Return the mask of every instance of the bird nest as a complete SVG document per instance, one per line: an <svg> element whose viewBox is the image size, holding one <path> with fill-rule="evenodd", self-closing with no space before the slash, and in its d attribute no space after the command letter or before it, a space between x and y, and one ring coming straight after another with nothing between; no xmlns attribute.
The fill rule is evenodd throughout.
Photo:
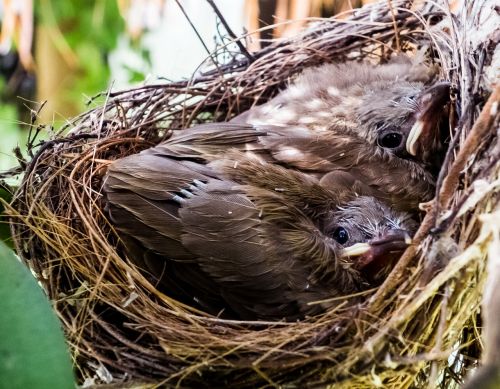
<svg viewBox="0 0 500 389"><path fill-rule="evenodd" d="M64 328L80 382L88 386L104 384L192 387L320 387L333 384L343 387L423 387L430 382L448 386L461 381L468 370L476 365L481 353L479 308L485 276L485 260L491 237L484 215L497 209L500 147L498 143L498 91L490 81L496 41L485 32L491 11L486 2L478 1L457 15L433 2L413 6L407 1L380 2L354 11L342 18L316 20L300 36L275 42L253 55L243 52L231 41L208 59L207 65L188 81L154 84L98 96L96 107L75 118L51 139L29 150L32 159L22 166L24 178L8 210L18 254L35 273L51 300ZM128 258L104 210L102 180L109 162L151 147L168 138L171 129L184 128L200 123L226 120L275 95L293 77L308 66L348 60L383 62L400 50L412 56L418 51L441 67L441 78L450 80L455 89L450 116L450 142L433 201L422 205L423 221L411 244L381 287L368 291L362 303L350 307L342 304L323 314L297 322L248 322L221 319L198 311L160 292Z"/></svg>

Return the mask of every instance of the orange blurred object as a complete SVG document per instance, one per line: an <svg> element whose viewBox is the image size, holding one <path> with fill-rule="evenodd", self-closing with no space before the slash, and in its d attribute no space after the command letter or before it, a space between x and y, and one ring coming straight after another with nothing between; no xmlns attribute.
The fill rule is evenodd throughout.
<svg viewBox="0 0 500 389"><path fill-rule="evenodd" d="M0 36L0 54L6 54L11 50L12 42L16 45L20 61L24 69L29 71L33 71L35 67L31 51L32 49L34 23L33 14L33 0L3 0L2 4L3 10L3 15L2 26Z"/></svg>
<svg viewBox="0 0 500 389"><path fill-rule="evenodd" d="M156 28L161 22L161 17L165 4L165 0L117 0L117 2L120 12L126 23L128 33L133 40L139 39L143 32L149 30Z"/></svg>

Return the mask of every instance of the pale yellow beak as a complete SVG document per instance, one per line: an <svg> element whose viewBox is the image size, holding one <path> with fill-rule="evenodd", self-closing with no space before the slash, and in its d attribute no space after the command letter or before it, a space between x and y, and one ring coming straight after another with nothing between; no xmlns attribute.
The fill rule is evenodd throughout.
<svg viewBox="0 0 500 389"><path fill-rule="evenodd" d="M355 257L360 256L367 253L372 247L369 243L357 243L349 247L344 248L341 253L341 257ZM404 241L406 245L410 245L412 243L412 239L406 232L404 235Z"/></svg>
<svg viewBox="0 0 500 389"><path fill-rule="evenodd" d="M411 129L408 135L406 143L406 148L408 153L413 156L416 156L416 144L419 138L422 133L424 125L424 122L421 120L417 120Z"/></svg>
<svg viewBox="0 0 500 389"><path fill-rule="evenodd" d="M362 255L366 253L370 250L371 246L367 243L357 243L349 247L344 248L341 253L341 257L354 257Z"/></svg>

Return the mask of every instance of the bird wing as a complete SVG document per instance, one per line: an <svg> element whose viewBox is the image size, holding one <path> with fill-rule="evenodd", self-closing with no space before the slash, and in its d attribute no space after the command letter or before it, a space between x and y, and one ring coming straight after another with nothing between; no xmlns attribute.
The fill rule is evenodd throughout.
<svg viewBox="0 0 500 389"><path fill-rule="evenodd" d="M186 129L173 131L172 136L167 140L153 149L158 154L178 158L207 161L220 157L229 150L236 150L254 153L266 160L270 160L271 155L267 147L268 143L264 139L271 138L279 141L287 137L294 138L313 136L310 130L302 126L287 126L286 128L272 125L258 126L235 122L227 122L225 123L208 123L199 125Z"/></svg>
<svg viewBox="0 0 500 389"><path fill-rule="evenodd" d="M243 123L226 122L228 123L209 123L195 126L189 129L174 131L171 137L166 141L150 150L152 154L205 162L211 161L232 150L252 153L267 161L272 161L297 168L306 171L329 171L339 167L353 167L361 160L367 158L367 152L374 154L371 150L367 150L367 143L353 135L327 131L320 133L300 125L283 127L270 125L255 126Z"/></svg>
<svg viewBox="0 0 500 389"><path fill-rule="evenodd" d="M180 208L183 227L182 241L184 246L197 256L197 262L206 274L218 284L221 294L232 310L245 319L267 319L285 317L289 320L318 312L322 308L317 305L309 305L308 302L338 295L339 291L346 292L355 292L358 274L347 264L335 257L333 240L322 233L316 223L292 205L280 193L250 185L238 185L224 181L214 181L196 190L193 197ZM328 278L333 282L324 282Z"/></svg>
<svg viewBox="0 0 500 389"><path fill-rule="evenodd" d="M180 210L183 225L182 242L197 258L198 263L205 273L218 284L221 294L233 311L237 312L240 317L249 319L261 318L267 315L278 316L289 316L293 313L297 314L294 304L285 297L292 269L283 269L278 258L282 257L281 248L270 235L270 224L262 220L260 211L244 192L233 183L229 186L227 182L211 182L204 188L200 188ZM288 259L283 256L283 263Z"/></svg>
<svg viewBox="0 0 500 389"><path fill-rule="evenodd" d="M186 159L201 160L208 160L219 156L228 150L234 148L244 150L250 150L254 145L257 150L261 147L257 145L259 136L265 135L267 133L249 124L227 122L229 123L210 123L198 125L184 130L179 130L173 131L172 135L168 140L154 148L155 152L162 155Z"/></svg>
<svg viewBox="0 0 500 389"><path fill-rule="evenodd" d="M242 187L233 182L217 178L215 173L203 165L188 161L181 161L162 156L159 150L151 149L144 152L116 161L109 167L104 186L110 218L125 244L132 259L161 282L167 292L187 303L197 302L201 308L215 314L229 305L229 310L236 311L241 317L254 318L263 316L280 315L288 317L299 313L292 298L283 297L290 286L293 269L284 269L278 265L284 254L281 246L265 240L273 223L264 222L260 216L261 211L247 195Z"/></svg>
<svg viewBox="0 0 500 389"><path fill-rule="evenodd" d="M373 151L368 149L366 142L354 135L337 132L321 132L323 133L305 134L299 134L273 133L261 138L260 140L264 147L271 153L275 160L288 165L305 171L326 172L340 168L349 168L355 166L361 161L367 158L376 158Z"/></svg>
<svg viewBox="0 0 500 389"><path fill-rule="evenodd" d="M139 240L146 249L161 252L164 245L171 252L174 247L177 251L175 258L189 258L190 256L182 246L180 242L181 221L178 214L178 205L175 200L179 190L190 185L195 180L203 180L207 178L205 174L189 168L185 163L171 159L159 157L148 150L145 152L115 161L108 169L104 185L104 190L107 196L107 204L112 222L120 232Z"/></svg>

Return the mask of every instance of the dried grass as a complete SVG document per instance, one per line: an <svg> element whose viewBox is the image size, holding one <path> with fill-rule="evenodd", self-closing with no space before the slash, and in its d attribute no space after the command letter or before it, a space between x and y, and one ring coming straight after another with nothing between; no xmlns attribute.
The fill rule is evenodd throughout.
<svg viewBox="0 0 500 389"><path fill-rule="evenodd" d="M498 209L499 166L498 113L491 110L500 98L484 77L495 46L485 41L475 46L463 38L479 27L476 18L483 2L478 1L460 16L452 16L446 7L429 1L413 11L406 0L392 2L390 13L387 0L355 11L351 18L320 20L298 38L280 41L255 54L253 62L238 54L228 63L218 65L186 82L151 85L102 95L100 105L69 122L53 140L42 144L24 170L24 179L9 210L17 252L36 274L52 301L63 324L81 382L112 383L122 387L129 384L174 387L322 387L329 384L349 388L391 387L395 388L424 387L431 383L453 388L477 362L481 349L478 311L485 277L485 259L492 232L481 225L479 216ZM103 212L102 177L110 161L152 146L169 137L169 130L208 121L225 120L272 96L303 68L321 63L362 58L381 62L395 50L396 44L411 52L424 46L441 66L443 78L451 80L459 91L454 105L458 119L451 134L453 138L440 176L436 200L426 205L426 215L414 241L384 284L357 307L341 306L318 317L295 323L253 323L223 320L198 312L158 292L124 255L118 239ZM461 253L448 262L446 253L450 240L457 243ZM231 44L221 50L231 55Z"/></svg>

